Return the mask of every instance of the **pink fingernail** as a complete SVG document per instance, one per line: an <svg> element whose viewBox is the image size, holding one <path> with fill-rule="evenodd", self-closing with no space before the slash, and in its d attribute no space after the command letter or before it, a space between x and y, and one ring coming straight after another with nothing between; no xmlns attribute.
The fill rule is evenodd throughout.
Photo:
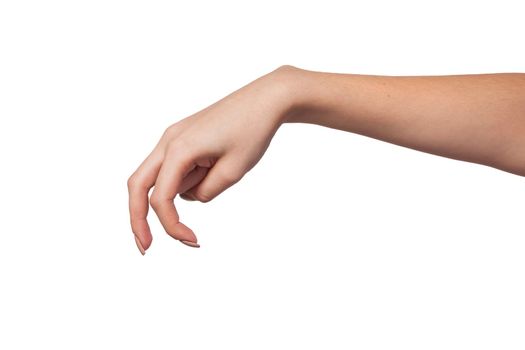
<svg viewBox="0 0 525 350"><path fill-rule="evenodd" d="M196 248L198 248L201 246L197 243L193 242L184 240L180 240L180 242L188 246Z"/></svg>
<svg viewBox="0 0 525 350"><path fill-rule="evenodd" d="M145 255L145 251L140 241L136 235L135 237L135 241L138 248L140 252L143 256Z"/></svg>

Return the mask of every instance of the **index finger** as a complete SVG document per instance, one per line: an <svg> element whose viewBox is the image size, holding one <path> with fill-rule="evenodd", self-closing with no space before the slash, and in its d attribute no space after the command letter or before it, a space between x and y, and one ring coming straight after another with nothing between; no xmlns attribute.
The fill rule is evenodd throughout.
<svg viewBox="0 0 525 350"><path fill-rule="evenodd" d="M128 180L129 205L130 221L133 234L134 233L137 245L143 255L152 243L152 237L149 225L147 221L147 216L149 207L148 192L154 184L158 174L162 160L162 155L157 147L143 162Z"/></svg>

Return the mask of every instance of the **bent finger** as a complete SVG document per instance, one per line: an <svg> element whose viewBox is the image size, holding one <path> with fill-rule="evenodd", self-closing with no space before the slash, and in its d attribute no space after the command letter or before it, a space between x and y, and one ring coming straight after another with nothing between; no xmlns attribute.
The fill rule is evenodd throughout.
<svg viewBox="0 0 525 350"><path fill-rule="evenodd" d="M186 192L200 183L206 176L209 170L209 168L198 166L193 170L184 178L182 183L178 192L181 198L183 198L184 193Z"/></svg>
<svg viewBox="0 0 525 350"><path fill-rule="evenodd" d="M162 155L159 149L155 148L149 156L142 163L128 180L129 206L130 220L132 231L136 238L136 242L142 254L150 247L152 240L151 230L147 221L147 216L149 207L148 192L154 184L162 162Z"/></svg>
<svg viewBox="0 0 525 350"><path fill-rule="evenodd" d="M150 203L166 232L174 238L183 241L197 243L197 238L191 229L180 222L179 215L174 203L174 199L180 189L184 179L195 167L191 153L186 148L172 144L167 150L156 180L153 191L150 198Z"/></svg>
<svg viewBox="0 0 525 350"><path fill-rule="evenodd" d="M186 192L185 195L189 196L204 203L210 201L237 182L243 177L244 171L238 167L239 161L233 156L226 156L219 159L213 167L211 167L206 176L200 183Z"/></svg>

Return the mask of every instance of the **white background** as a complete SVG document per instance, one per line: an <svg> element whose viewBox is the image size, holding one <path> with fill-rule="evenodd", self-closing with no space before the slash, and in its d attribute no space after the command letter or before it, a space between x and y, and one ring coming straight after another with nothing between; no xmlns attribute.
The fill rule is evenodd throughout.
<svg viewBox="0 0 525 350"><path fill-rule="evenodd" d="M170 124L212 103L259 76L285 63L312 70L368 74L415 75L525 71L524 20L519 1L434 1L290 2L172 1L0 1L0 225L0 349L523 349L525 345L525 242L523 214L524 178L483 166L433 156L356 135L309 125L283 125L262 160L242 181L208 204L176 201L183 221L195 230L202 248L192 250L167 236L152 213L153 245L144 257L139 254L128 224L126 180Z"/></svg>

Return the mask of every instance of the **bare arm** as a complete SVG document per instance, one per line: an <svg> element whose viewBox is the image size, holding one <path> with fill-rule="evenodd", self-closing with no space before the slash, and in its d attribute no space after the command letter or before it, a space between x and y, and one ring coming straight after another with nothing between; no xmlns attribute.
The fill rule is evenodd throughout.
<svg viewBox="0 0 525 350"><path fill-rule="evenodd" d="M525 175L525 74L515 73L439 76L409 76L403 77L324 73L299 70L290 67L288 72L295 85L296 107L286 120L290 122L307 122L352 132L430 153L491 166L520 175Z"/></svg>
<svg viewBox="0 0 525 350"><path fill-rule="evenodd" d="M141 253L148 249L152 241L147 215L150 206L154 209L166 232L186 245L199 247L195 233L180 221L174 202L177 195L184 199L208 202L241 179L262 157L275 133L283 122L299 122L312 123L356 133L419 150L452 158L483 164L525 176L525 74L496 74L404 77L325 73L308 71L288 66L283 66L243 87L206 108L168 127L153 150L128 180L131 227Z"/></svg>

